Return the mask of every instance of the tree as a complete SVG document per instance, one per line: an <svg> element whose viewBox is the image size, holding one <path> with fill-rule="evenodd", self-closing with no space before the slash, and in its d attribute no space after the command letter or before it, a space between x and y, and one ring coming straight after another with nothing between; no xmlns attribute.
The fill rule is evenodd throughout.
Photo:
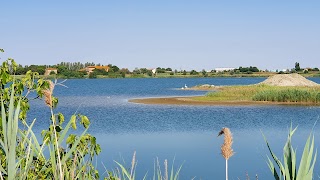
<svg viewBox="0 0 320 180"><path fill-rule="evenodd" d="M118 72L120 70L119 67L116 66L116 65L112 65L114 66L111 66L111 68L113 71L114 72Z"/></svg>
<svg viewBox="0 0 320 180"><path fill-rule="evenodd" d="M186 70L183 70L183 71L182 75L186 75L187 74Z"/></svg>
<svg viewBox="0 0 320 180"><path fill-rule="evenodd" d="M151 70L147 70L147 72L146 72L149 77L150 75L150 78L153 74Z"/></svg>
<svg viewBox="0 0 320 180"><path fill-rule="evenodd" d="M203 69L202 72L201 72L204 77L208 76L207 75L207 71L206 73L205 69Z"/></svg>
<svg viewBox="0 0 320 180"><path fill-rule="evenodd" d="M300 65L297 61L295 64L295 69L296 71L300 71L301 70Z"/></svg>
<svg viewBox="0 0 320 180"><path fill-rule="evenodd" d="M140 72L143 74L146 74L148 71L148 69L144 68L140 68Z"/></svg>
<svg viewBox="0 0 320 180"><path fill-rule="evenodd" d="M250 66L249 69L249 71L254 72L259 72L259 69L256 67L254 67Z"/></svg>
<svg viewBox="0 0 320 180"><path fill-rule="evenodd" d="M99 74L95 71L94 71L90 73L89 76L90 79L94 79L97 78L97 74Z"/></svg>
<svg viewBox="0 0 320 180"><path fill-rule="evenodd" d="M125 78L125 74L126 74L123 70L121 73L121 77L124 78Z"/></svg>
<svg viewBox="0 0 320 180"><path fill-rule="evenodd" d="M123 69L119 70L122 74L123 71L125 74L130 74L130 71L126 68L121 68Z"/></svg>
<svg viewBox="0 0 320 180"><path fill-rule="evenodd" d="M161 68L159 66L156 70L157 73L165 73L166 69L165 68Z"/></svg>
<svg viewBox="0 0 320 180"><path fill-rule="evenodd" d="M133 74L141 74L141 70L137 68L136 67L133 71Z"/></svg>
<svg viewBox="0 0 320 180"><path fill-rule="evenodd" d="M195 70L191 70L190 75L198 75L199 73Z"/></svg>

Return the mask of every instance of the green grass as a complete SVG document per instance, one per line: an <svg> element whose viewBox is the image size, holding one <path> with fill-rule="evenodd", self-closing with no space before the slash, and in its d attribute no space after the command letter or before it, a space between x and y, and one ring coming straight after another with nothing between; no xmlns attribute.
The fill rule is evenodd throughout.
<svg viewBox="0 0 320 180"><path fill-rule="evenodd" d="M292 102L309 103L320 104L320 87L283 87L263 85L251 85L247 86L228 86L220 88L218 91L212 92L207 93L204 97L194 97L194 100L205 101L261 101L284 102Z"/></svg>

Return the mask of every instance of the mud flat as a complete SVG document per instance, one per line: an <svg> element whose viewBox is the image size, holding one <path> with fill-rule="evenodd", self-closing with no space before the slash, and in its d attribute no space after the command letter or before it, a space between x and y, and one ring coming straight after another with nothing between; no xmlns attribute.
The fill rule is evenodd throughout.
<svg viewBox="0 0 320 180"><path fill-rule="evenodd" d="M196 100L192 99L195 97L167 97L163 98L156 98L136 99L132 99L128 101L134 103L146 104L150 104L169 105L195 105L216 106L242 106L259 105L263 106L264 105L307 105L311 106L315 105L312 103L292 102L279 102L259 101L251 101L247 100L239 101L210 101Z"/></svg>

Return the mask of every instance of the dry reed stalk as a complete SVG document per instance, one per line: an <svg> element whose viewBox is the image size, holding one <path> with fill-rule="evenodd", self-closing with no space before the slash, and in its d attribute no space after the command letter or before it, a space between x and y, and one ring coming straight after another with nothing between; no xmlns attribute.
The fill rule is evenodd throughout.
<svg viewBox="0 0 320 180"><path fill-rule="evenodd" d="M131 164L132 165L131 168L130 178L134 177L133 176L134 169L135 165L136 153L136 151L134 151L134 152Z"/></svg>
<svg viewBox="0 0 320 180"><path fill-rule="evenodd" d="M250 180L250 178L248 172L246 172L246 180Z"/></svg>
<svg viewBox="0 0 320 180"><path fill-rule="evenodd" d="M74 179L76 166L77 154L76 152L73 160L73 169L71 171L71 179Z"/></svg>
<svg viewBox="0 0 320 180"><path fill-rule="evenodd" d="M221 147L221 152L223 157L225 158L226 162L226 180L228 180L228 160L234 153L232 147L233 140L232 135L232 134L229 128L224 128L219 132L218 136L224 134L224 142Z"/></svg>
<svg viewBox="0 0 320 180"><path fill-rule="evenodd" d="M53 107L53 101L52 96L55 84L50 80L47 80L45 81L49 83L49 88L42 90L42 92L44 96L45 100L45 104L50 107L51 111L52 123L53 123L54 135L55 139L54 137L55 142L58 160L58 166L60 174L60 179L63 179L63 175L64 173L62 169L61 159L60 154L59 146L57 138L58 138L57 133L55 128L56 126L55 118L52 107Z"/></svg>
<svg viewBox="0 0 320 180"><path fill-rule="evenodd" d="M168 162L166 158L164 162L165 172L165 179L163 180L168 180Z"/></svg>
<svg viewBox="0 0 320 180"><path fill-rule="evenodd" d="M52 105L52 95L54 88L54 83L52 81L48 80L46 81L49 83L49 87L48 89L42 90L42 94L44 95L45 100L45 104L50 107L52 107L53 103Z"/></svg>

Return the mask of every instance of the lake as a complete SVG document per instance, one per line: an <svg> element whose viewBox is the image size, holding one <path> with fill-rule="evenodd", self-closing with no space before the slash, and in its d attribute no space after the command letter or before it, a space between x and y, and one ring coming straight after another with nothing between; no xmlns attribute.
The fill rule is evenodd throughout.
<svg viewBox="0 0 320 180"><path fill-rule="evenodd" d="M137 98L175 96L191 96L204 95L206 91L186 91L176 90L186 85L190 87L200 84L229 85L241 85L254 84L262 81L266 78L170 78L162 79L152 78L148 79L86 79L68 80L64 83L68 88L57 86L54 93L59 99L59 104L54 113L62 112L68 120L74 112L87 115L91 121L89 133L95 135L102 148L102 152L96 162L101 176L104 171L104 166L110 170L116 166L114 160L126 163L126 167L130 167L133 152L136 151L137 165L137 179L141 179L148 172L148 179L152 179L154 162L157 157L162 165L164 160L168 159L170 167L175 158L175 169L183 164L179 179L225 179L225 161L220 153L220 147L223 142L223 137L217 137L219 131L224 127L229 127L233 134L234 142L233 147L235 154L229 161L229 179L246 179L246 173L253 179L258 175L259 179L272 179L271 173L266 163L268 151L261 132L264 133L278 157L282 157L282 150L287 137L287 133L291 123L298 128L293 138L293 145L297 150L298 157L301 156L305 142L314 124L319 119L320 111L319 106L205 106L149 105L130 103L128 99ZM49 109L45 106L43 101L37 100L31 100L31 108L27 118L29 122L35 118L37 119L34 130L37 132L48 127L50 114ZM314 128L316 147L320 146L319 121ZM314 175L320 175L320 166L317 160ZM310 78L315 82L320 83L320 78Z"/></svg>

